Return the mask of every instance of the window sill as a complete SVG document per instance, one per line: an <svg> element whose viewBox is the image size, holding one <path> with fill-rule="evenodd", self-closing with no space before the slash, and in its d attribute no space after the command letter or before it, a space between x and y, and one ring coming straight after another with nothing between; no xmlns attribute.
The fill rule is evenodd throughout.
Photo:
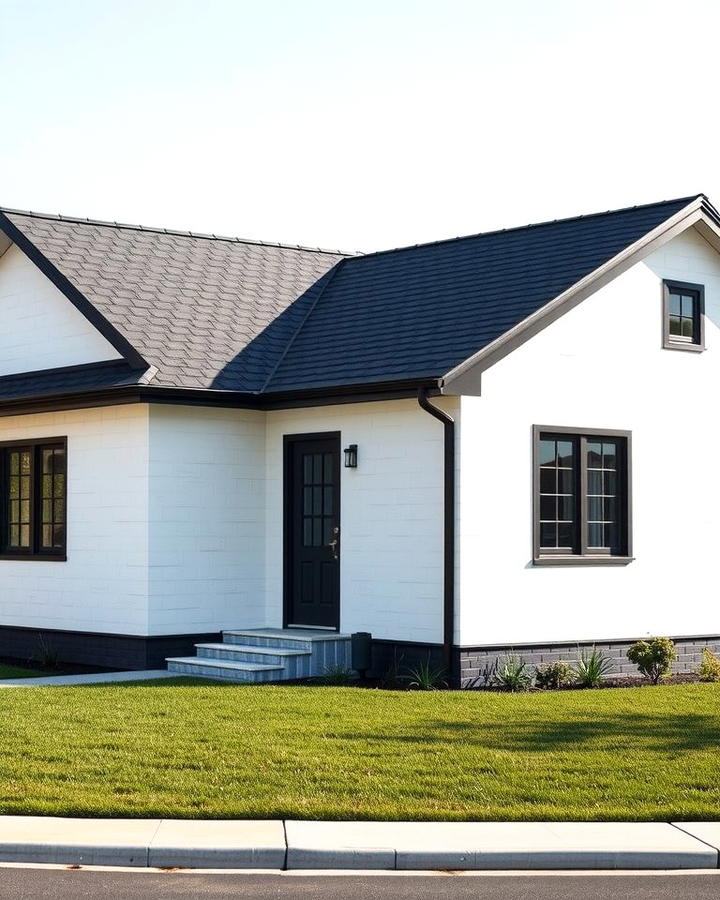
<svg viewBox="0 0 720 900"><path fill-rule="evenodd" d="M0 562L7 560L8 561L36 561L59 562L63 562L67 561L67 555L39 554L0 554Z"/></svg>
<svg viewBox="0 0 720 900"><path fill-rule="evenodd" d="M542 567L549 566L625 566L634 561L635 557L619 556L596 556L544 556L533 559L533 565Z"/></svg>
<svg viewBox="0 0 720 900"><path fill-rule="evenodd" d="M702 352L706 349L704 345L695 343L685 342L677 342L666 340L663 344L663 349L673 350L677 350L695 352Z"/></svg>

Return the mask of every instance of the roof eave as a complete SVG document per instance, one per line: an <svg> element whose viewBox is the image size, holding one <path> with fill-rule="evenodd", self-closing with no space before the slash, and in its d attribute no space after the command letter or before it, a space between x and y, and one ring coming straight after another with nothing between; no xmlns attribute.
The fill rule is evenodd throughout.
<svg viewBox="0 0 720 900"><path fill-rule="evenodd" d="M158 386L142 383L101 388L90 388L53 394L27 395L0 402L0 416L20 415L47 411L138 403L162 403L174 405L192 405L247 409L267 410L410 398L415 396L419 387L426 387L431 395L440 393L439 379L432 377L415 379L367 383L265 394L211 389Z"/></svg>

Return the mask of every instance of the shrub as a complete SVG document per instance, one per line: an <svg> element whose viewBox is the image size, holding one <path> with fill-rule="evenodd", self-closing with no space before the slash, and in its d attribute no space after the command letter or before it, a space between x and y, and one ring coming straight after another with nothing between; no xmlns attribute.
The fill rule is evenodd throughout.
<svg viewBox="0 0 720 900"><path fill-rule="evenodd" d="M342 686L349 685L353 680L353 671L345 666L337 665L331 666L325 668L322 675L322 681L325 685L332 686Z"/></svg>
<svg viewBox="0 0 720 900"><path fill-rule="evenodd" d="M612 670L612 661L599 650L594 647L591 651L583 649L574 667L574 671L578 684L582 687L590 688L599 687L604 677Z"/></svg>
<svg viewBox="0 0 720 900"><path fill-rule="evenodd" d="M408 676L404 676L408 683L408 687L412 689L430 691L439 689L448 686L445 677L445 670L441 667L434 667L428 658L428 662L419 664L416 668L408 668Z"/></svg>
<svg viewBox="0 0 720 900"><path fill-rule="evenodd" d="M561 660L535 668L535 679L537 687L547 689L557 689L570 684L575 680L575 673L571 665Z"/></svg>
<svg viewBox="0 0 720 900"><path fill-rule="evenodd" d="M513 654L509 654L498 668L495 678L495 684L505 690L512 692L519 692L529 690L533 679L524 660Z"/></svg>
<svg viewBox="0 0 720 900"><path fill-rule="evenodd" d="M636 665L641 674L649 679L652 684L657 684L663 676L669 672L672 663L676 657L675 644L668 638L653 637L648 641L641 640L635 643L630 647L627 653L628 659Z"/></svg>
<svg viewBox="0 0 720 900"><path fill-rule="evenodd" d="M702 661L698 673L701 680L709 682L720 682L720 659L708 648L704 648Z"/></svg>

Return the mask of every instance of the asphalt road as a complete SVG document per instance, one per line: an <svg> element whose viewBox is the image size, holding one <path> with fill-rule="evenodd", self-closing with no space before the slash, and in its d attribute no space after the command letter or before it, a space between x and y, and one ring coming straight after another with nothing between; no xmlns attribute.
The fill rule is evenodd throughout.
<svg viewBox="0 0 720 900"><path fill-rule="evenodd" d="M464 900L471 897L480 900L609 900L678 900L716 900L720 894L720 874L660 875L531 875L456 876L450 875L413 876L301 876L132 872L80 871L1 867L0 872L0 900L83 900L172 900L188 898L203 900L225 900L229 898L251 898L255 900L348 900L446 900Z"/></svg>

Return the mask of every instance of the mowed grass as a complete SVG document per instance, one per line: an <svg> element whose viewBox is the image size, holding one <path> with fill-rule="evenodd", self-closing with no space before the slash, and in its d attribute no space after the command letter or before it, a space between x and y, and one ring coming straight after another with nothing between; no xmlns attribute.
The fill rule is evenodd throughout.
<svg viewBox="0 0 720 900"><path fill-rule="evenodd" d="M62 688L31 688L0 691L0 813L107 816L264 817L359 819L548 820L720 819L720 685L704 684L519 695L460 692L390 692L352 688L235 686L178 679L172 682Z"/></svg>
<svg viewBox="0 0 720 900"><path fill-rule="evenodd" d="M9 679L31 677L40 677L47 676L48 673L39 670L4 664L0 664L0 680L5 679Z"/></svg>

